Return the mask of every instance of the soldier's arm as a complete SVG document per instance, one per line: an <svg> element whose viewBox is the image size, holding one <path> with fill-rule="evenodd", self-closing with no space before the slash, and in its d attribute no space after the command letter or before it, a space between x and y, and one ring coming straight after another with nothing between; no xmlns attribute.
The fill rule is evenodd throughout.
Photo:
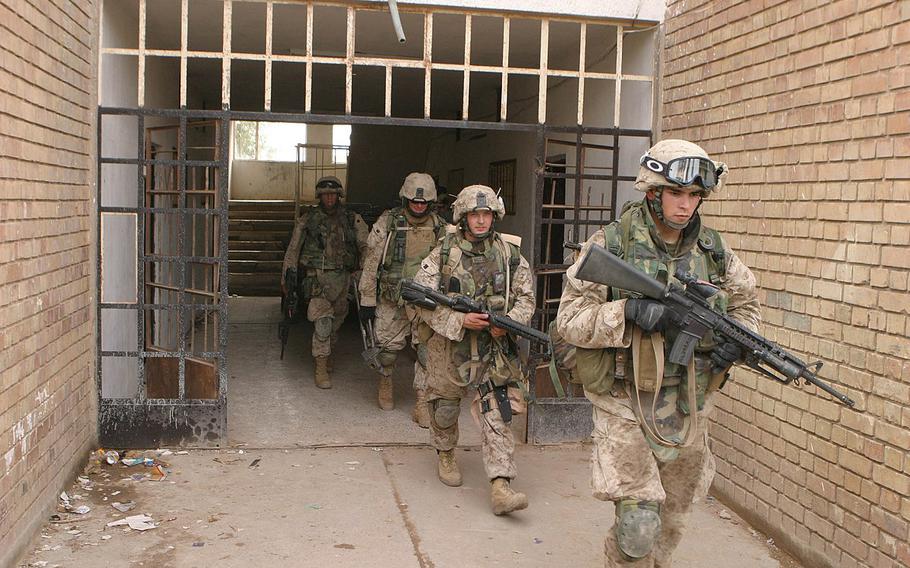
<svg viewBox="0 0 910 568"><path fill-rule="evenodd" d="M367 240L367 251L364 257L362 274L358 286L361 297L361 306L377 306L377 275L385 247L388 233L387 228L388 211L382 213L373 226Z"/></svg>
<svg viewBox="0 0 910 568"><path fill-rule="evenodd" d="M418 308L418 316L425 322L437 333L453 341L459 341L463 339L465 331L463 326L465 315L445 306L439 305L433 310ZM441 276L439 263L441 254L441 246L436 246L422 262L420 268L414 278L415 282L433 289L438 290Z"/></svg>
<svg viewBox="0 0 910 568"><path fill-rule="evenodd" d="M361 259L361 269L363 264L363 260L367 252L367 245L369 232L369 228L368 226L360 215L355 213L354 216L354 226L355 236Z"/></svg>
<svg viewBox="0 0 910 568"><path fill-rule="evenodd" d="M721 289L728 295L728 305L727 312L731 317L751 330L758 332L761 321L760 305L756 291L756 281L753 273L730 248L725 247L726 268L724 277L720 284Z"/></svg>
<svg viewBox="0 0 910 568"><path fill-rule="evenodd" d="M624 313L625 300L611 301L608 287L575 278L579 263L577 260L567 271L565 279L565 286L561 297L556 320L557 331L571 344L584 348L628 347L632 336L626 329ZM603 231L599 230L586 242L578 259L582 259L594 243L604 247L605 241Z"/></svg>
<svg viewBox="0 0 910 568"><path fill-rule="evenodd" d="M511 278L510 292L515 300L513 307L506 316L525 325L528 325L533 315L535 308L535 298L531 273L527 260L522 256L519 264Z"/></svg>
<svg viewBox="0 0 910 568"><path fill-rule="evenodd" d="M303 243L304 231L307 218L307 213L305 212L300 215L295 224L290 242L283 261L282 276L286 273L287 269L297 267L301 248Z"/></svg>

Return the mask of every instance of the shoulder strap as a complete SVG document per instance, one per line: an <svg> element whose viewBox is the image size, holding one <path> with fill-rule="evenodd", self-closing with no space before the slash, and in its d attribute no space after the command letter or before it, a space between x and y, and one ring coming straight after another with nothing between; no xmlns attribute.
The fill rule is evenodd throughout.
<svg viewBox="0 0 910 568"><path fill-rule="evenodd" d="M726 254L721 235L714 229L702 225L698 239L698 246L705 254L708 265L709 272L713 275L720 279L724 278L726 271Z"/></svg>
<svg viewBox="0 0 910 568"><path fill-rule="evenodd" d="M461 260L461 248L457 246L453 246L455 233L447 233L444 237L440 253L440 269L441 273L440 286L440 290L445 293L448 288L449 281L457 265Z"/></svg>

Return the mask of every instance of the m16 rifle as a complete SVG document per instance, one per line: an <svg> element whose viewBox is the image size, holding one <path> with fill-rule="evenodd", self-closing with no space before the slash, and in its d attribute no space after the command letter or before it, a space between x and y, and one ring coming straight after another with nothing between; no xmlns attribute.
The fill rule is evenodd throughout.
<svg viewBox="0 0 910 568"><path fill-rule="evenodd" d="M496 314L486 308L482 303L462 295L446 295L405 278L401 283L401 296L403 300L429 310L435 310L438 305L443 305L462 313L471 313L486 314L491 325L505 330L510 333L544 345L549 345L549 336L545 333L520 323L506 316Z"/></svg>
<svg viewBox="0 0 910 568"><path fill-rule="evenodd" d="M855 405L854 401L818 378L817 374L822 366L822 361L807 364L775 343L748 329L730 317L714 311L706 301L720 290L711 284L698 280L681 269L676 272L676 279L685 285L681 288L674 284L665 285L597 245L593 245L582 260L576 273L577 278L629 291L659 301L669 309L672 325L680 330L667 360L684 366L689 362L699 341L710 332L739 346L744 354L744 363L749 367L777 381L799 385L800 380L814 384L850 408Z"/></svg>
<svg viewBox="0 0 910 568"><path fill-rule="evenodd" d="M283 320L278 324L278 334L281 345L281 353L280 358L282 361L289 336L290 326L296 322L299 302L297 282L297 272L296 268L288 268L285 273L284 278L284 287L286 291L282 297L281 306L283 316Z"/></svg>

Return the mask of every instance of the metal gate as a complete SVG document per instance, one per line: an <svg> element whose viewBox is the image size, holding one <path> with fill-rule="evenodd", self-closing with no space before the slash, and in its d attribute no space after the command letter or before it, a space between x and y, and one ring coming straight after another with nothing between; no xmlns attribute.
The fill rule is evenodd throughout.
<svg viewBox="0 0 910 568"><path fill-rule="evenodd" d="M201 116L189 111L100 108L98 120L98 256L99 260L98 297L99 438L102 444L120 447L155 447L163 445L219 446L226 437L227 341L228 117ZM106 126L137 136L131 141L102 136Z"/></svg>
<svg viewBox="0 0 910 568"><path fill-rule="evenodd" d="M651 132L647 130L586 128L580 126L572 131L560 128L541 127L537 135L537 153L535 226L534 268L537 281L537 326L545 332L556 316L565 272L574 261L574 250L563 245L584 243L593 233L617 217L619 182L633 182L636 176L620 175L620 152L624 141L637 138L651 140ZM529 406L528 427L528 441L532 443L548 443L586 439L592 430L590 402L585 398L581 386L570 383L564 375L558 379L566 396L559 396L551 378L547 357L539 357L531 381L534 404Z"/></svg>

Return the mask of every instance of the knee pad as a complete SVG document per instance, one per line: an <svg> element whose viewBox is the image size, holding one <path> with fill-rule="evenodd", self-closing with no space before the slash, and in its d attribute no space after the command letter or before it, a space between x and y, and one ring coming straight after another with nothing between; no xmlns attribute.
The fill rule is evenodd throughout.
<svg viewBox="0 0 910 568"><path fill-rule="evenodd" d="M382 367L382 375L391 375L392 371L395 367L395 360L398 359L398 353L394 351L380 351L376 358Z"/></svg>
<svg viewBox="0 0 910 568"><path fill-rule="evenodd" d="M621 501L616 504L617 518L614 528L618 547L623 555L631 561L637 560L646 556L651 552L659 537L661 528L661 523L659 514L660 504L652 501L641 501L629 499Z"/></svg>
<svg viewBox="0 0 910 568"><path fill-rule="evenodd" d="M433 419L437 426L443 429L449 428L457 424L458 419L460 412L460 401L445 399L437 399L433 401Z"/></svg>
<svg viewBox="0 0 910 568"><path fill-rule="evenodd" d="M323 341L328 340L331 338L333 330L333 317L322 317L315 320L314 325L314 332L317 337Z"/></svg>

